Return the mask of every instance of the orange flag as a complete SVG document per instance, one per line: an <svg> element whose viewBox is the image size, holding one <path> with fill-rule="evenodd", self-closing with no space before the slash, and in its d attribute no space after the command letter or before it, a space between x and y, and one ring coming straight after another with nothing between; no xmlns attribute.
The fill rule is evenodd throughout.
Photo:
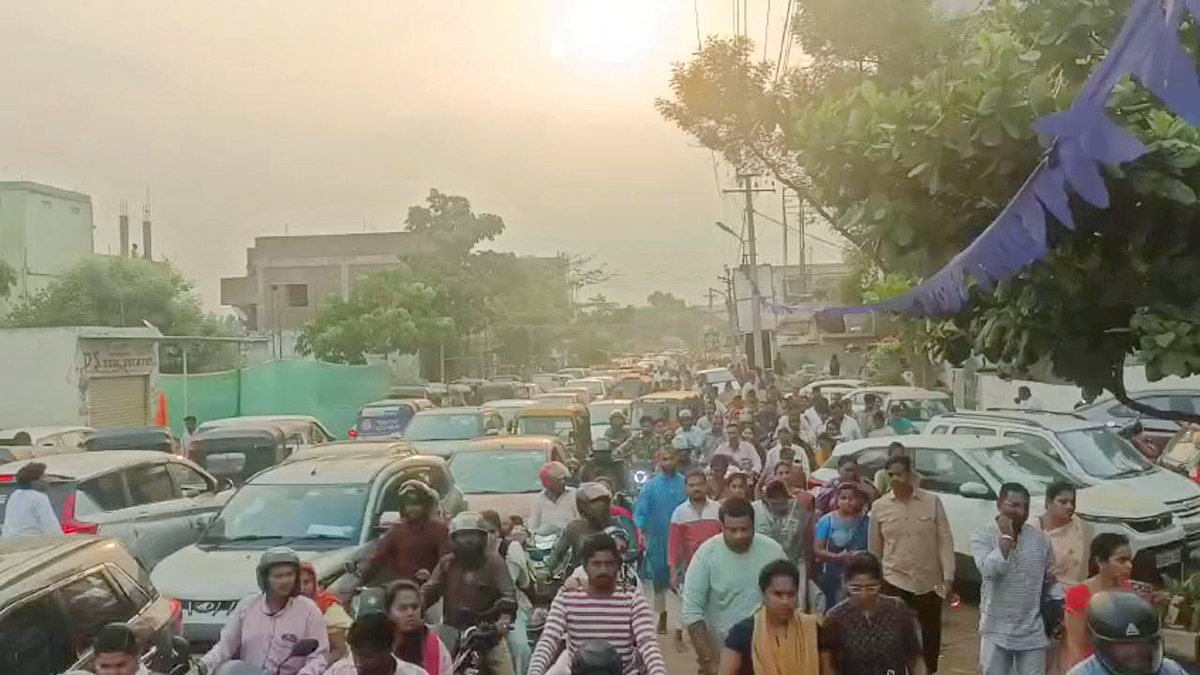
<svg viewBox="0 0 1200 675"><path fill-rule="evenodd" d="M158 394L158 398L155 416L155 425L159 427L169 427L169 420L167 396L165 392L161 391Z"/></svg>

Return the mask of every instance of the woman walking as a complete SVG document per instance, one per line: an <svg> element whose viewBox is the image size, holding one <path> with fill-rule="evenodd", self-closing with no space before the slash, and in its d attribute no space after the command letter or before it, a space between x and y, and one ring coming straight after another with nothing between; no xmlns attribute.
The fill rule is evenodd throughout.
<svg viewBox="0 0 1200 675"><path fill-rule="evenodd" d="M1074 516L1076 501L1076 488L1069 483L1055 482L1046 489L1046 510L1036 521L1036 526L1040 528L1050 541L1054 552L1054 576L1065 590L1083 581L1088 572L1087 537L1083 522ZM1063 675L1068 667L1065 636L1051 636L1051 641L1046 650L1045 675Z"/></svg>

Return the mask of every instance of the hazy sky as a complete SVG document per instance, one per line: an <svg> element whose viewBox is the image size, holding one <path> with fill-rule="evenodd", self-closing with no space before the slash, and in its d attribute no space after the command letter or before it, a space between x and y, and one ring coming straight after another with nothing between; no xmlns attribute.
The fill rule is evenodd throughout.
<svg viewBox="0 0 1200 675"><path fill-rule="evenodd" d="M598 290L621 302L640 302L657 288L699 303L723 265L736 263L737 242L712 226L714 220L740 224L737 197L721 198L710 154L657 115L652 99L666 93L671 62L686 59L696 49L696 16L690 0L386 0L337 3L300 0L42 1L10 4L0 28L0 180L28 179L86 192L94 199L97 250L116 249L119 202L125 198L137 223L148 186L155 227L155 253L175 259L215 310L220 277L244 273L245 249L260 235L400 229L408 205L421 201L431 187L469 197L476 209L503 215L508 231L491 246L524 254L591 253L619 276ZM701 0L697 6L703 34L732 32L731 1ZM760 261L778 263L781 256L779 227L760 221ZM767 0L750 0L749 34L762 46ZM778 48L785 2L775 0L770 28L772 54ZM835 249L811 241L817 261L837 258ZM778 217L779 195L764 195L760 209ZM732 172L720 165L716 176L727 186Z"/></svg>

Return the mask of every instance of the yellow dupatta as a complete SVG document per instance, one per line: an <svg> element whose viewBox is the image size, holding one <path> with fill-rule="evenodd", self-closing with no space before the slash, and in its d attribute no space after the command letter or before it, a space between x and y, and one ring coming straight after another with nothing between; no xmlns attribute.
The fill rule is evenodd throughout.
<svg viewBox="0 0 1200 675"><path fill-rule="evenodd" d="M804 613L798 609L785 627L775 627L766 619L765 608L761 607L755 614L751 651L754 675L819 675L819 659L817 629L819 620L817 616Z"/></svg>

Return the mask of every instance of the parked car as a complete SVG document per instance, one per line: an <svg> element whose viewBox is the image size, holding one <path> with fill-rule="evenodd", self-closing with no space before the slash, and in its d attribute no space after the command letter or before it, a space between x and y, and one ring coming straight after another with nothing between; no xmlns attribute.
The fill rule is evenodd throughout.
<svg viewBox="0 0 1200 675"><path fill-rule="evenodd" d="M339 441L299 450L291 455L290 460L314 457L338 457L369 454L382 455L413 456L417 454L410 443L402 439L396 438L390 438L382 439L370 439Z"/></svg>
<svg viewBox="0 0 1200 675"><path fill-rule="evenodd" d="M1110 426L1069 413L1013 411L961 411L933 418L927 426L928 433L997 436L1019 440L1055 459L1082 483L1092 485L1111 483L1126 487L1133 493L1150 497L1163 502L1187 534L1189 554L1200 552L1200 487L1186 478L1149 461Z"/></svg>
<svg viewBox="0 0 1200 675"><path fill-rule="evenodd" d="M217 427L243 426L270 423L277 425L288 436L298 436L297 445L317 445L337 439L316 417L307 415L283 415L257 415L215 419L205 421L198 426L196 432L201 433Z"/></svg>
<svg viewBox="0 0 1200 675"><path fill-rule="evenodd" d="M542 373L531 376L532 381L546 390L561 386L572 377L554 373Z"/></svg>
<svg viewBox="0 0 1200 675"><path fill-rule="evenodd" d="M27 446L38 448L39 455L52 454L62 452L77 452L87 435L91 433L92 429L80 426L46 426L42 427L18 427L0 430L0 447Z"/></svg>
<svg viewBox="0 0 1200 675"><path fill-rule="evenodd" d="M850 378L826 378L813 381L801 388L800 394L812 396L819 394L832 401L854 390L869 385L865 380Z"/></svg>
<svg viewBox="0 0 1200 675"><path fill-rule="evenodd" d="M65 534L98 534L120 540L140 563L149 568L171 553L197 540L208 521L232 495L229 482L221 482L189 460L166 453L115 450L57 455L39 458L46 466L47 493ZM14 490L16 472L27 463L21 461L0 465L0 507L4 506Z"/></svg>
<svg viewBox="0 0 1200 675"><path fill-rule="evenodd" d="M425 480L439 494L441 513L449 518L465 509L465 501L443 459L429 456L356 455L336 458L314 457L284 463L256 475L235 494L212 521L199 540L167 557L151 572L154 583L164 594L181 599L184 637L200 646L213 643L239 599L258 591L254 569L263 550L284 544L296 550L302 559L314 564L320 584L328 587L343 575L348 564L370 557L374 542L399 515L399 486L409 479ZM335 591L348 597L355 580L349 579L350 588L335 587Z"/></svg>
<svg viewBox="0 0 1200 675"><path fill-rule="evenodd" d="M505 427L503 419L497 411L489 407L457 407L432 409L419 412L409 423L402 437L420 453L448 457L465 445L466 441L481 436L503 434Z"/></svg>
<svg viewBox="0 0 1200 675"><path fill-rule="evenodd" d="M89 451L138 450L171 453L176 451L175 440L169 428L161 427L120 427L95 430L85 438L82 448Z"/></svg>
<svg viewBox="0 0 1200 675"><path fill-rule="evenodd" d="M890 411L893 405L902 405L905 411L904 417L912 421L918 431L923 431L928 421L939 415L955 411L951 394L916 387L886 386L873 387L867 386L847 392L841 397L850 401L854 411L859 412L865 409L865 398L869 393L879 397L883 411Z"/></svg>
<svg viewBox="0 0 1200 675"><path fill-rule="evenodd" d="M227 479L235 485L241 485L254 474L264 469L282 462L303 446L298 435L286 436L280 428L268 422L262 422L255 425L217 427L190 437L188 444L188 457L219 479Z"/></svg>
<svg viewBox="0 0 1200 675"><path fill-rule="evenodd" d="M367 403L359 409L356 424L350 435L354 438L400 437L411 419L419 412L433 406L423 406L418 401L425 399L386 399Z"/></svg>
<svg viewBox="0 0 1200 675"><path fill-rule="evenodd" d="M117 621L131 626L143 655L158 645L169 645L181 617L179 603L158 593L145 570L117 540L95 536L64 537L51 535L0 541L0 655L0 673L16 675L57 675L69 670L92 670L94 658L91 645L103 626Z"/></svg>
<svg viewBox="0 0 1200 675"><path fill-rule="evenodd" d="M1152 445L1161 450L1182 426L1179 422L1157 418L1136 411L1121 403L1111 396L1106 396L1088 405L1079 407L1075 412L1093 420L1111 422L1118 426L1122 426L1139 419ZM1158 409L1192 413L1200 413L1200 390L1181 388L1154 388L1127 393L1131 399Z"/></svg>
<svg viewBox="0 0 1200 675"><path fill-rule="evenodd" d="M980 579L970 554L971 535L978 527L995 519L998 490L1004 482L1018 482L1031 492L1031 519L1043 513L1045 488L1056 480L1079 485L1079 481L1053 457L1016 438L968 435L924 434L899 437L877 437L839 443L825 465L813 473L816 479L827 481L837 478L837 461L844 455L856 456L862 475L869 477L884 466L889 443L900 439L906 446L915 472L921 476L921 487L941 498L954 540L958 578L974 583ZM1108 531L1128 535L1134 555L1135 576L1142 580L1159 582L1162 574L1179 577L1186 532L1161 501L1120 484L1099 483L1080 488L1077 494L1076 515L1087 524L1093 534Z"/></svg>
<svg viewBox="0 0 1200 675"><path fill-rule="evenodd" d="M470 442L449 461L449 469L460 489L465 493L469 510L476 511L492 508L504 517L514 514L528 518L532 502L532 495L543 489L537 472L549 461L566 462L568 457L566 447L558 439L542 436L519 435L476 439Z"/></svg>

